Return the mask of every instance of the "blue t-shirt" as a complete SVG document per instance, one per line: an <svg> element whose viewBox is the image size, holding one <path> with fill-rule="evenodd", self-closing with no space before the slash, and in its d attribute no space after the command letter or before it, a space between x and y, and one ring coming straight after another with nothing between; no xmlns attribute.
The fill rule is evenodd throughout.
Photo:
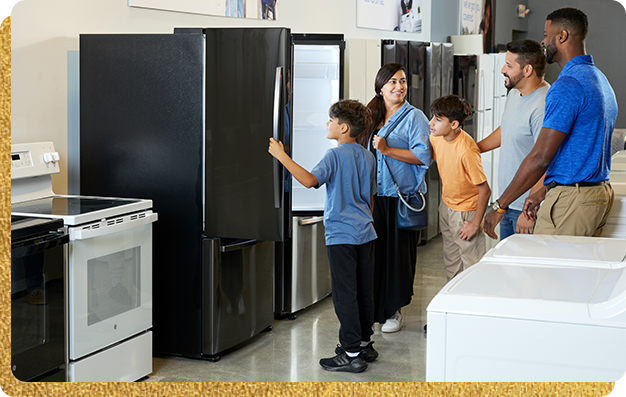
<svg viewBox="0 0 626 397"><path fill-rule="evenodd" d="M545 102L546 106L543 127L560 131L567 134L546 172L545 184L555 181L560 184L572 184L580 182L597 182L607 180L611 162L612 133L615 125L618 111L615 94L605 75L594 65L592 57L588 55L574 57L565 65L558 78L548 91Z"/></svg>
<svg viewBox="0 0 626 397"><path fill-rule="evenodd" d="M371 212L370 199L376 190L375 165L374 155L360 145L353 143L344 143L336 147L327 150L323 158L310 172L318 179L318 187L326 184L326 196L324 216L326 246L342 244L360 245L376 239Z"/></svg>

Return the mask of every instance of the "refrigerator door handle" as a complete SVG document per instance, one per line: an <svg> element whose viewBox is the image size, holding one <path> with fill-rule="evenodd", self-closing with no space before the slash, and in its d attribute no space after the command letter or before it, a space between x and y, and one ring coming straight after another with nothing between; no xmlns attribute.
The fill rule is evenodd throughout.
<svg viewBox="0 0 626 397"><path fill-rule="evenodd" d="M279 129L280 113L282 72L282 67L277 67L276 70L275 84L274 99L273 128L273 136L274 140L279 141ZM274 204L276 209L281 208L280 199L282 184L279 175L279 161L274 157L273 162L274 197Z"/></svg>
<svg viewBox="0 0 626 397"><path fill-rule="evenodd" d="M241 241L231 244L221 246L220 249L221 252L229 252L241 250L245 248L253 246L259 243L259 241L255 239L250 239L252 240L247 240Z"/></svg>
<svg viewBox="0 0 626 397"><path fill-rule="evenodd" d="M312 217L299 220L298 223L301 226L312 225L318 223L323 222L323 216L315 216L317 217Z"/></svg>

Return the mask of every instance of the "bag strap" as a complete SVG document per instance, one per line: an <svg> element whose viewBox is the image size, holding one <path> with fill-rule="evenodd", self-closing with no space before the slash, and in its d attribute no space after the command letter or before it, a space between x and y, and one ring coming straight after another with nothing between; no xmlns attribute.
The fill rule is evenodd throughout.
<svg viewBox="0 0 626 397"><path fill-rule="evenodd" d="M398 185L395 180L386 160L386 156L381 155L385 164L387 167L393 183L395 187L400 200L411 210L415 212L420 212L424 210L426 203L425 198L419 186L417 192L420 196L422 201L422 207L419 209L414 208L408 204L408 203L403 197L403 195L400 190ZM406 194L410 196L410 193Z"/></svg>

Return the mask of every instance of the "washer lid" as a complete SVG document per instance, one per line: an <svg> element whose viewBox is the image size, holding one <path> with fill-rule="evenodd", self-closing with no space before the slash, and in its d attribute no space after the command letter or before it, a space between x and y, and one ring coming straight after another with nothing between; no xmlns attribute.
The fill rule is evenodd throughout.
<svg viewBox="0 0 626 397"><path fill-rule="evenodd" d="M428 312L451 313L465 315L507 318L549 322L626 327L626 319L622 314L626 306L626 301L618 298L626 295L624 283L618 284L616 280L620 279L624 269L613 270L597 268L571 267L547 267L480 262L461 273L445 286L433 299L427 308ZM610 312L599 307L609 302L618 302L620 307ZM617 272L614 281L602 284L609 272ZM590 304L599 309L593 318L590 314ZM603 291L600 286L606 287L608 291Z"/></svg>
<svg viewBox="0 0 626 397"><path fill-rule="evenodd" d="M481 260L487 262L496 262L504 264L521 264L545 266L592 267L608 269L626 267L626 239L570 236L531 235L515 234L503 240L485 255Z"/></svg>

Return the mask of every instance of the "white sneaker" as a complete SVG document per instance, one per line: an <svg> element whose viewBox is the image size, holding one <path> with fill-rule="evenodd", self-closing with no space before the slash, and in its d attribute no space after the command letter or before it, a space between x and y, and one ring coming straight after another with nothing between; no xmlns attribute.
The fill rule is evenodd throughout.
<svg viewBox="0 0 626 397"><path fill-rule="evenodd" d="M397 310L392 317L386 320L386 322L382 325L381 330L383 332L389 333L398 331L402 328L403 324L403 318L401 314Z"/></svg>

